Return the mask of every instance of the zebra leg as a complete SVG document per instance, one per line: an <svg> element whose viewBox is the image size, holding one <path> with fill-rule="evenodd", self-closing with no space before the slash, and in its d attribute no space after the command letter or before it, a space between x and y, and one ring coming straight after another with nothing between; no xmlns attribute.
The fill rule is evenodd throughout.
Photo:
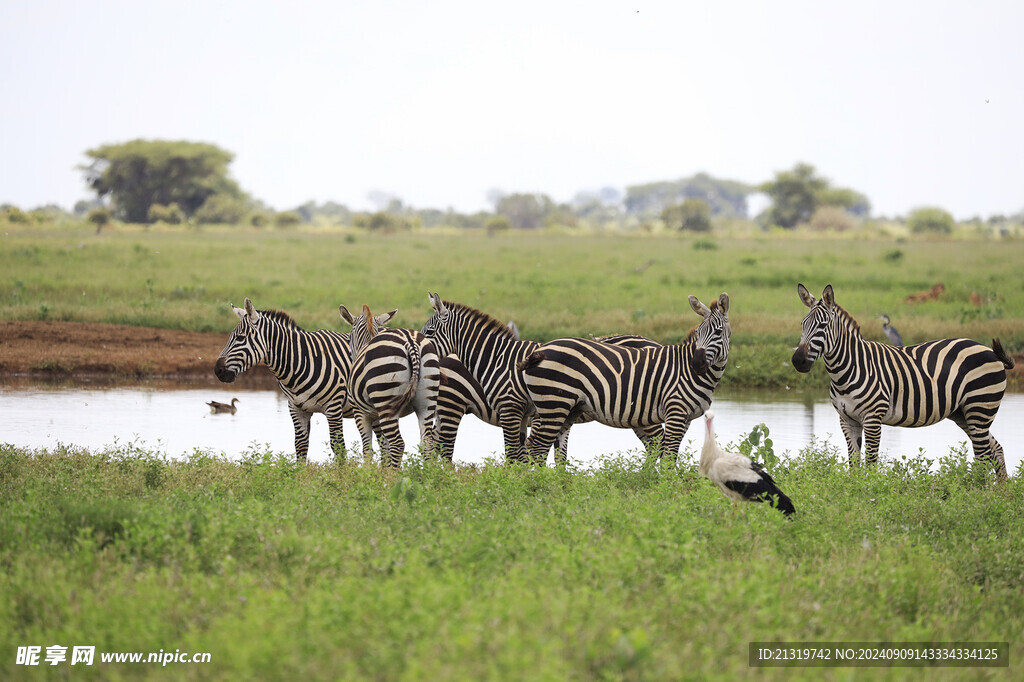
<svg viewBox="0 0 1024 682"><path fill-rule="evenodd" d="M861 424L851 420L840 413L840 425L848 447L849 464L852 469L860 465L860 457L862 433L862 428Z"/></svg>
<svg viewBox="0 0 1024 682"><path fill-rule="evenodd" d="M361 437L363 458L369 461L372 461L373 452L372 447L373 422L369 414L361 411L357 411L356 418L356 425Z"/></svg>
<svg viewBox="0 0 1024 682"><path fill-rule="evenodd" d="M986 461L994 467L999 481L1005 481L1007 477L1003 448L991 435L989 429L992 421L983 415L987 421L973 425L964 415L963 410L959 410L948 417L967 434L971 441L976 461Z"/></svg>
<svg viewBox="0 0 1024 682"><path fill-rule="evenodd" d="M339 410L337 413L330 413L326 415L328 422L330 438L330 444L336 460L340 465L346 462L346 448L344 440L343 423L343 417Z"/></svg>
<svg viewBox="0 0 1024 682"><path fill-rule="evenodd" d="M632 430L644 446L646 452L647 460L651 461L655 455L656 451L659 450L664 439L663 435L664 431L662 425L656 425L644 427L633 427Z"/></svg>
<svg viewBox="0 0 1024 682"><path fill-rule="evenodd" d="M454 446L461 421L467 411L468 405L453 391L447 390L442 386L438 396L434 434L438 449L439 456L450 463L453 458Z"/></svg>
<svg viewBox="0 0 1024 682"><path fill-rule="evenodd" d="M864 451L865 463L870 466L875 466L878 462L878 456L881 431L881 422L879 419L872 418L865 420L863 425L864 443Z"/></svg>
<svg viewBox="0 0 1024 682"><path fill-rule="evenodd" d="M555 441L555 448L554 459L556 467L563 467L566 465L568 456L568 441L570 426L567 424L557 435Z"/></svg>
<svg viewBox="0 0 1024 682"><path fill-rule="evenodd" d="M675 468L679 447L691 420L686 417L667 418L664 427L664 436L662 440L661 458L673 469Z"/></svg>
<svg viewBox="0 0 1024 682"><path fill-rule="evenodd" d="M294 438L296 457L296 461L305 463L307 458L310 428L311 413L302 410L289 401L289 410L294 429Z"/></svg>
<svg viewBox="0 0 1024 682"><path fill-rule="evenodd" d="M526 462L526 447L522 437L522 431L525 420L524 413L521 407L517 405L503 407L499 414L499 423L503 432L503 437L506 454L506 461L513 462ZM550 440L547 445L550 447Z"/></svg>
<svg viewBox="0 0 1024 682"><path fill-rule="evenodd" d="M383 449L382 460L389 468L400 468L402 459L404 454L404 441L400 433L399 426L397 418L389 418L380 420L380 426L386 440L386 448Z"/></svg>

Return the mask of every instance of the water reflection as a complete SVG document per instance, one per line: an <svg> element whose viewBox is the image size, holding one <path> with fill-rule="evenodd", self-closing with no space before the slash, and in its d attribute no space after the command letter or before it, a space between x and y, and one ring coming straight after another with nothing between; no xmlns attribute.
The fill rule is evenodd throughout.
<svg viewBox="0 0 1024 682"><path fill-rule="evenodd" d="M30 448L52 448L62 444L97 450L129 442L176 458L201 449L235 458L255 449L294 454L293 433L286 403L278 391L206 385L150 384L139 387L70 386L7 382L0 385L0 441ZM790 392L724 392L713 402L720 443L735 443L757 423L768 424L776 453L800 451L814 438L834 444L842 454L846 450L836 414L824 395ZM947 454L951 447L968 443L965 435L950 421L918 429L882 428L882 457L914 456L922 451L932 460ZM588 466L602 455L640 451L633 432L592 423L574 427L570 440L570 458ZM456 462L482 463L489 458L500 458L502 443L500 430L467 416L461 427L455 450ZM1024 450L1024 424L1016 417L1024 406L1024 393L1006 395L992 432L1005 448L1008 470L1016 470ZM313 418L309 454L310 461L330 461L326 420L318 414ZM232 397L239 398L236 415L211 415L206 401L229 402ZM698 453L703 433L694 424L684 439L682 451ZM402 433L410 447L419 439L414 416L401 420ZM345 437L352 450L359 451L358 436L353 420L345 420Z"/></svg>

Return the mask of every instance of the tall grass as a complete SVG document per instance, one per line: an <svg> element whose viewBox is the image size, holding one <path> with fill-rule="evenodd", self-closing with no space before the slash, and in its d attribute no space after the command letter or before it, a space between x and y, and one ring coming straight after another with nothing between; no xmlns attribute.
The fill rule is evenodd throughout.
<svg viewBox="0 0 1024 682"><path fill-rule="evenodd" d="M1024 553L1024 492L1019 475L998 486L961 451L951 453L934 473L915 459L848 473L836 451L816 444L776 467L776 479L794 500L799 513L791 523L768 507L749 505L739 513L686 461L677 472L664 472L615 456L589 472L490 466L462 469L414 462L398 473L350 465L298 466L283 456L255 451L238 464L200 452L183 461L168 461L132 446L95 454L67 448L42 453L0 446L0 650L7 651L0 675L34 677L39 671L12 665L18 645L95 645L98 651L202 651L212 653L210 665L174 664L175 672L125 664L74 670L74 678L186 676L196 679L277 679L301 677L355 679L650 679L747 677L747 642L777 640L1010 641L1011 670L984 671L986 676L1011 678L1022 657ZM821 670L760 670L758 676L819 678Z"/></svg>
<svg viewBox="0 0 1024 682"><path fill-rule="evenodd" d="M11 231L0 239L0 320L29 319L76 320L226 332L235 324L227 304L250 296L258 307L286 309L306 328L340 328L337 304L400 310L394 324L419 328L428 315L427 291L474 306L503 319L515 319L525 338L546 340L560 336L631 332L677 343L697 321L686 300L693 293L706 302L726 290L732 298L733 353L750 374L728 371L724 382L765 385L823 380L799 377L785 365L799 336L799 322L805 311L796 294L796 282L803 282L817 295L827 282L835 286L838 301L860 321L866 337L883 340L878 314L887 313L909 343L947 336L966 336L986 343L997 335L1011 352L1024 350L1024 289L1018 268L1024 254L1023 242L851 240L714 236L715 249L694 248L702 242L686 236L511 234L498 236L415 233L388 236L318 231L279 232L244 229L149 231L129 227L97 237L84 228ZM903 298L941 281L947 292L940 300L911 306ZM972 293L989 302L979 307L970 302Z"/></svg>

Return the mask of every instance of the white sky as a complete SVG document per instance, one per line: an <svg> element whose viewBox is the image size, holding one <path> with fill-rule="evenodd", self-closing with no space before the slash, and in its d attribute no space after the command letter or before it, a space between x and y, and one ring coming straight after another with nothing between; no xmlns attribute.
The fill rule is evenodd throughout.
<svg viewBox="0 0 1024 682"><path fill-rule="evenodd" d="M236 154L230 171L244 190L280 210L314 199L367 209L370 190L391 192L416 208L488 209L487 190L543 192L562 202L581 190L675 179L699 172L757 184L803 160L834 183L867 194L876 215L898 215L923 205L941 205L960 219L1024 210L1024 3L1015 0L794 2L790 0L612 1L372 1L4 0L0 5L0 84L0 199L27 208L54 201L66 207L90 195L75 168L88 148L140 138L209 141Z"/></svg>

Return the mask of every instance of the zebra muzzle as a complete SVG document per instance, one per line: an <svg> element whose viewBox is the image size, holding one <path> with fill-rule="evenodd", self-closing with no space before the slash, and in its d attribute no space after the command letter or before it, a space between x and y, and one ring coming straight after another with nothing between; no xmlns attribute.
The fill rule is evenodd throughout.
<svg viewBox="0 0 1024 682"><path fill-rule="evenodd" d="M225 358L221 357L215 363L214 372L216 376L221 382L228 383L233 382L236 377L236 373L232 370L228 368Z"/></svg>
<svg viewBox="0 0 1024 682"><path fill-rule="evenodd" d="M801 373L806 373L810 371L814 363L814 359L808 356L806 344L800 344L794 353L791 361L794 368Z"/></svg>

